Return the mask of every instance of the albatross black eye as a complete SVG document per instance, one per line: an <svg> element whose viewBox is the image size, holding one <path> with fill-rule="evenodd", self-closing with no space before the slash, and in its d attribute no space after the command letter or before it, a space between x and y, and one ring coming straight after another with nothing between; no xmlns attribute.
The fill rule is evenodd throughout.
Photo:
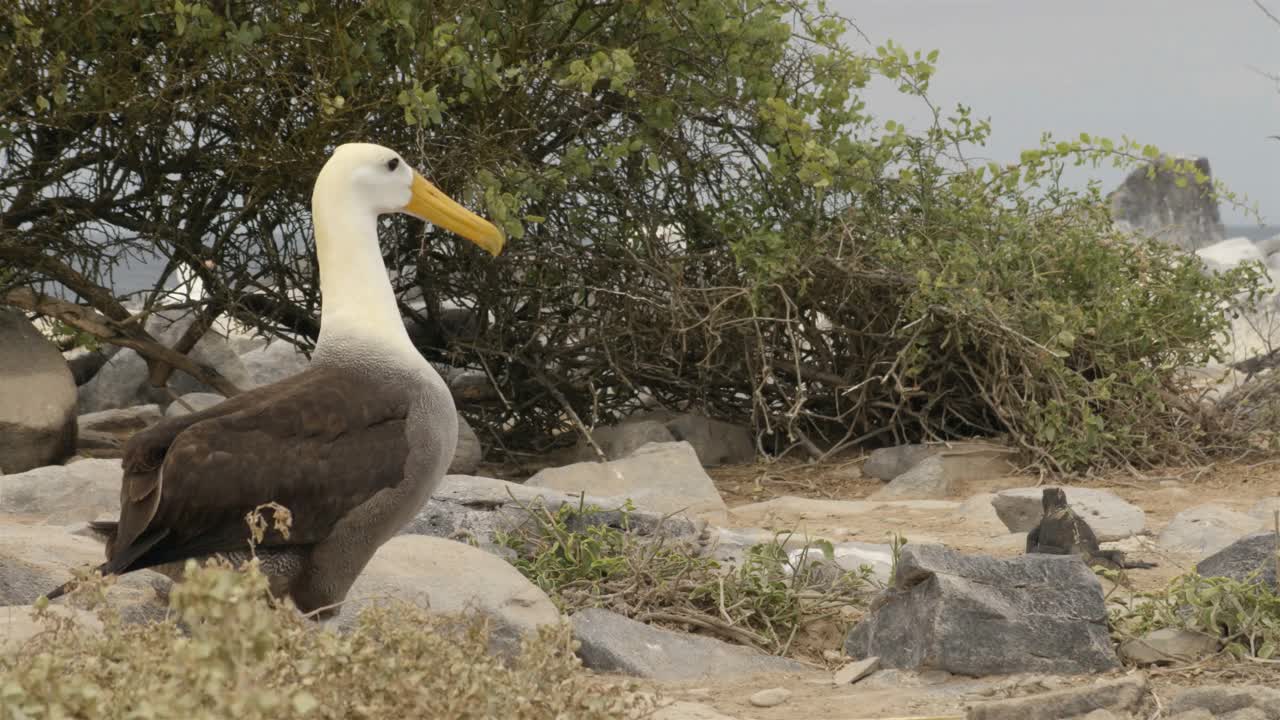
<svg viewBox="0 0 1280 720"><path fill-rule="evenodd" d="M387 169L393 172L398 168L399 164L399 158L393 158L386 162Z"/></svg>

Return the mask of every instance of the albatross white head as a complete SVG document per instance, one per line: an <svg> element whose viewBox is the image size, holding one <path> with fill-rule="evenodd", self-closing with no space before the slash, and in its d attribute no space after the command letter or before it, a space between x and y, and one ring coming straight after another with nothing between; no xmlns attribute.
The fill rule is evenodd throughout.
<svg viewBox="0 0 1280 720"><path fill-rule="evenodd" d="M503 249L505 237L497 227L459 205L426 180L396 152L376 144L354 143L338 146L317 177L312 200L322 299L321 331L316 353L324 355L326 347L354 342L363 346L375 345L417 356L405 331L379 247L377 228L379 215L399 212L412 215L467 238L495 256Z"/></svg>

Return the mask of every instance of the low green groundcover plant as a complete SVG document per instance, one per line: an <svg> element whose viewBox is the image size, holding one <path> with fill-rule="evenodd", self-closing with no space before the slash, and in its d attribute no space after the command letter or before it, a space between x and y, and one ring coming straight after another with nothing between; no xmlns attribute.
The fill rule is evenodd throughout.
<svg viewBox="0 0 1280 720"><path fill-rule="evenodd" d="M1223 577L1205 577L1193 572L1176 577L1165 589L1136 596L1135 601L1111 610L1111 625L1114 638L1121 641L1164 628L1182 628L1220 638L1222 648L1233 656L1243 659L1272 660L1280 649L1280 597L1273 586L1258 580L1258 572L1242 580Z"/></svg>

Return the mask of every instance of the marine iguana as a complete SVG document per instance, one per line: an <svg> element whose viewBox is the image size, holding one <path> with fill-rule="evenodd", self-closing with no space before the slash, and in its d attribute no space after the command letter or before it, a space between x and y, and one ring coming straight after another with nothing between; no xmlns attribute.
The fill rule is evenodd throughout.
<svg viewBox="0 0 1280 720"><path fill-rule="evenodd" d="M1029 532L1026 541L1026 553L1065 555L1073 554L1082 556L1087 565L1100 565L1112 569L1127 569L1154 568L1156 564L1137 561L1127 561L1122 550L1100 550L1096 535L1087 523L1072 511L1067 502L1065 492L1060 488L1045 488L1042 497L1043 516L1039 524Z"/></svg>

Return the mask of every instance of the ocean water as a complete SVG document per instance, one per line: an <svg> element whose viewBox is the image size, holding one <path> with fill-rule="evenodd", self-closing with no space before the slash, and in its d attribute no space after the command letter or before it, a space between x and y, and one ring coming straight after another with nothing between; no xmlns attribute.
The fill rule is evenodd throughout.
<svg viewBox="0 0 1280 720"><path fill-rule="evenodd" d="M1224 238L1228 239L1240 237L1246 237L1255 242L1271 238L1280 234L1280 226L1248 224L1250 225L1224 225Z"/></svg>

